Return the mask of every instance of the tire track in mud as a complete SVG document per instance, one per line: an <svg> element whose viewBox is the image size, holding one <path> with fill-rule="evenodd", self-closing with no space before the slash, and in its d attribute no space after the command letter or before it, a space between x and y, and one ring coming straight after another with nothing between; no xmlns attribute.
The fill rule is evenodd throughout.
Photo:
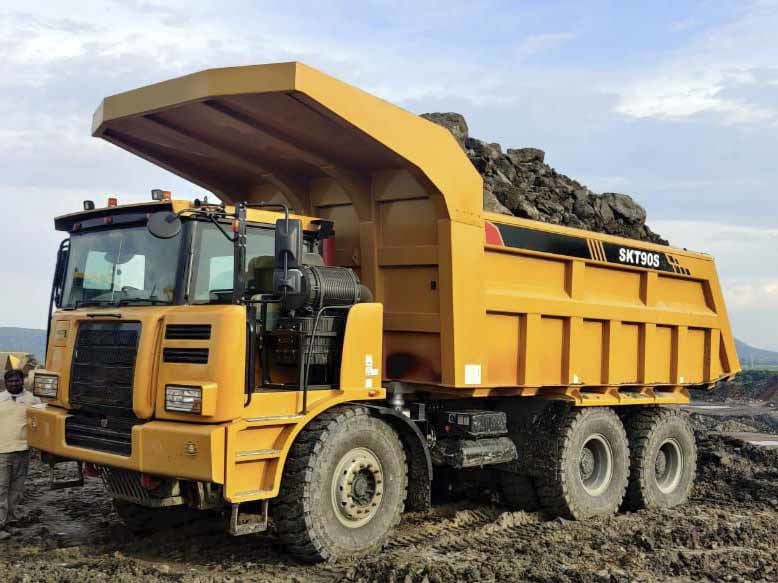
<svg viewBox="0 0 778 583"><path fill-rule="evenodd" d="M414 527L420 529L415 532L395 534L384 547L384 551L390 554L417 549L426 552L450 553L468 550L492 541L496 538L517 538L534 533L545 521L540 513L512 512L494 508L458 510L452 518L425 523L422 515L417 524L409 523L401 531Z"/></svg>
<svg viewBox="0 0 778 583"><path fill-rule="evenodd" d="M496 507L469 507L462 508L462 504L450 503L433 508L430 513L415 513L406 516L384 545L379 556L365 558L344 563L331 563L323 570L307 574L308 580L316 583L350 580L357 562L362 568L374 560L389 561L406 558L410 554L430 556L445 556L451 561L451 555L472 550L476 551L494 543L496 539L503 541L507 539L515 540L534 535L546 522L541 513L512 512Z"/></svg>
<svg viewBox="0 0 778 583"><path fill-rule="evenodd" d="M384 550L389 552L413 546L418 546L433 542L442 535L458 535L471 529L477 529L495 521L501 513L499 510L491 508L458 510L451 516L438 517L421 514L416 516L411 520L406 517L384 546Z"/></svg>

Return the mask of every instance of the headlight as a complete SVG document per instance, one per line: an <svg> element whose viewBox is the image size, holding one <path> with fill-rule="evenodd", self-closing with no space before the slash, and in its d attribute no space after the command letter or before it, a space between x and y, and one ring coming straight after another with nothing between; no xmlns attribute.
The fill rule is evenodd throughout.
<svg viewBox="0 0 778 583"><path fill-rule="evenodd" d="M202 409L202 387L179 386L167 385L165 391L165 410L170 411L193 413L200 413Z"/></svg>
<svg viewBox="0 0 778 583"><path fill-rule="evenodd" d="M56 398L58 393L58 376L56 375L44 374L36 373L34 377L33 390L34 395L46 398Z"/></svg>

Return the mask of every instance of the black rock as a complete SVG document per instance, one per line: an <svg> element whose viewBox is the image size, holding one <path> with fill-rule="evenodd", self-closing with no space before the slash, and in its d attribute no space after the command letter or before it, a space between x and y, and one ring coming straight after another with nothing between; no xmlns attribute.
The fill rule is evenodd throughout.
<svg viewBox="0 0 778 583"><path fill-rule="evenodd" d="M449 129L484 179L483 206L488 211L516 216L663 244L668 243L646 225L646 210L628 195L619 193L596 194L577 181L560 173L545 163L545 152L537 148L509 148L504 155L500 144L486 142L470 137L467 122L460 113L422 113L424 118Z"/></svg>

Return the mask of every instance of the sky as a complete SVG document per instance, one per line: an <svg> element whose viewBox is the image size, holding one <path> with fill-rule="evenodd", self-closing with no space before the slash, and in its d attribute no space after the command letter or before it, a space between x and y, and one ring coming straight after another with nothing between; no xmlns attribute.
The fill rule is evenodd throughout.
<svg viewBox="0 0 778 583"><path fill-rule="evenodd" d="M205 68L293 60L302 61L415 112L456 111L466 116L472 136L509 147L537 146L546 151L546 162L598 192L629 193L647 209L649 225L676 245L715 254L735 335L756 346L778 350L778 200L774 192L778 168L778 0L684 2L663 0L649 2L536 0L445 2L367 0L363 2L176 1L48 2L5 0L0 7L0 197L9 215L0 235L0 279L4 287L0 326L44 327L55 253L62 234L53 231L52 217L79 209L84 198L99 201L115 195L123 202L146 200L151 187L169 189L182 199L203 195L198 188L107 143L90 137L92 114L104 96Z"/></svg>

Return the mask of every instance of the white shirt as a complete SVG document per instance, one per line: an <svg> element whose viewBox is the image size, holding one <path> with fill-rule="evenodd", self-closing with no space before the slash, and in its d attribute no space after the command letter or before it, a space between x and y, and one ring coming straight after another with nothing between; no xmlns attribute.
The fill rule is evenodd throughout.
<svg viewBox="0 0 778 583"><path fill-rule="evenodd" d="M27 450L26 425L27 427L26 411L29 406L40 404L42 400L27 391L14 395L4 390L0 395L0 453L9 453Z"/></svg>

